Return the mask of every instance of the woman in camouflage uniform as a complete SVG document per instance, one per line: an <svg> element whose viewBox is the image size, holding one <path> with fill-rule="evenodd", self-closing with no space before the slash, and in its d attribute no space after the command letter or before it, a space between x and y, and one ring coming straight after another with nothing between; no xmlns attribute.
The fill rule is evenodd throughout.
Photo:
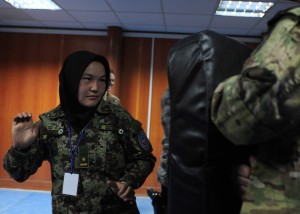
<svg viewBox="0 0 300 214"><path fill-rule="evenodd" d="M102 56L86 51L78 51L67 57L64 63L59 76L59 83L60 105L54 109L41 115L39 121L34 124L31 113L25 112L17 114L14 118L12 129L13 145L4 158L4 167L11 177L19 182L25 181L38 170L44 160L50 161L52 180L52 207L53 213L128 213L132 214L139 213L134 196L134 190L140 187L153 169L155 162L155 158L152 154L152 147L142 128L141 124L120 106L113 105L101 100L109 84L110 69L107 60Z"/></svg>

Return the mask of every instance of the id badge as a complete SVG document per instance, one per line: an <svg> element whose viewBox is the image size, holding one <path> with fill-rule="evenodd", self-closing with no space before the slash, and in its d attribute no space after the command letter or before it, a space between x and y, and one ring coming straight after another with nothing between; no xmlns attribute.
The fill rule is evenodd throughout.
<svg viewBox="0 0 300 214"><path fill-rule="evenodd" d="M63 186L63 190L62 193L68 195L76 196L77 194L78 185L79 181L79 174L72 173L65 173L64 176Z"/></svg>

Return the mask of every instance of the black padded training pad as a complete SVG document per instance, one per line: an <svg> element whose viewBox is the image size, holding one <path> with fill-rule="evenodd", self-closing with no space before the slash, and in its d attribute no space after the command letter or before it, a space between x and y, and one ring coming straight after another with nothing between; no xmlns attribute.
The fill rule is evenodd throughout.
<svg viewBox="0 0 300 214"><path fill-rule="evenodd" d="M230 38L211 31L203 31L178 41L172 48L169 54L168 65L168 75L170 91L171 107L171 125L169 167L169 196L168 213L173 214L191 214L195 213L200 214L227 213L234 214L235 209L227 212L223 209L229 209L237 203L237 207L240 201L234 199L234 205L231 205L232 200L227 197L236 197L236 193L232 193L232 186L229 176L231 168L239 158L235 156L238 150L220 134L210 121L210 102L213 91L220 82L231 76L241 72L244 61L251 54L251 49L245 45ZM215 186L212 186L212 182L216 182ZM221 176L216 178L211 176Z"/></svg>

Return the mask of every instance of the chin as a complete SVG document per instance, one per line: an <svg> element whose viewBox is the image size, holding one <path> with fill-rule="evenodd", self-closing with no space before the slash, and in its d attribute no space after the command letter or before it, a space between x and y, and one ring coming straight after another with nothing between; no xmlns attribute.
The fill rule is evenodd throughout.
<svg viewBox="0 0 300 214"><path fill-rule="evenodd" d="M92 108L98 105L100 103L98 102L95 102L91 103L82 103L83 106L87 108Z"/></svg>

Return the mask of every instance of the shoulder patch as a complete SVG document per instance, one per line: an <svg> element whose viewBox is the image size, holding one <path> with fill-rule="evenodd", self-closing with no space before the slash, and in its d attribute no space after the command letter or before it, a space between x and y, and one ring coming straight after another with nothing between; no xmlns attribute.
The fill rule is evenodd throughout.
<svg viewBox="0 0 300 214"><path fill-rule="evenodd" d="M149 150L150 144L150 143L144 131L140 131L138 134L138 140L141 146L144 150Z"/></svg>

